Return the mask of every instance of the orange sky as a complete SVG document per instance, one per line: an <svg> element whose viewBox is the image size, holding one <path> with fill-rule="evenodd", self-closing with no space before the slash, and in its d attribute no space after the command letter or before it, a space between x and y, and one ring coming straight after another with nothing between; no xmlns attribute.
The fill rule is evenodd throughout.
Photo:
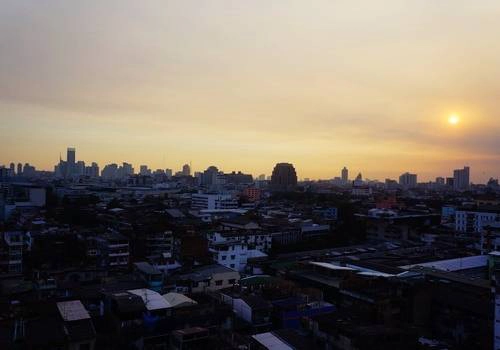
<svg viewBox="0 0 500 350"><path fill-rule="evenodd" d="M500 2L486 0L475 2L462 0L420 1L291 1L138 1L126 0L70 2L61 0L31 1L7 0L0 4L0 163L29 162L40 168L51 169L68 145L77 147L77 159L105 163L128 161L138 168L140 164L177 170L189 160L197 171L213 164L226 171L236 170L269 175L276 162L294 162L300 177L325 178L337 177L345 164L353 176L360 171L368 178L393 178L405 171L418 172L420 180L450 175L452 169L470 164L474 182L500 176L500 129L498 105L500 94L500 41ZM453 127L446 122L450 113L460 114L461 122Z"/></svg>

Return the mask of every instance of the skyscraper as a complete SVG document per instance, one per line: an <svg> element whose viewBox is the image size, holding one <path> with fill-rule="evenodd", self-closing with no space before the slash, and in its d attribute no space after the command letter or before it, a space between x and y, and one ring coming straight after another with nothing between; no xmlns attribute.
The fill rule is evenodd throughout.
<svg viewBox="0 0 500 350"><path fill-rule="evenodd" d="M345 167L344 167L341 172L341 179L344 184L346 184L348 181L348 169Z"/></svg>
<svg viewBox="0 0 500 350"><path fill-rule="evenodd" d="M297 183L297 176L296 171L293 165L289 163L278 163L274 168L272 173L271 180L271 186L274 190L285 191L290 190L296 187Z"/></svg>
<svg viewBox="0 0 500 350"><path fill-rule="evenodd" d="M20 176L22 175L22 171L23 167L22 163L18 163L17 166L17 175Z"/></svg>
<svg viewBox="0 0 500 350"><path fill-rule="evenodd" d="M10 164L10 172L11 176L14 176L15 174L15 165L12 161Z"/></svg>
<svg viewBox="0 0 500 350"><path fill-rule="evenodd" d="M454 170L453 177L453 184L454 190L466 190L469 188L470 182L470 169L467 165L462 169L458 169Z"/></svg>
<svg viewBox="0 0 500 350"><path fill-rule="evenodd" d="M67 147L66 167L66 175L67 177L71 177L75 172L76 149L71 147Z"/></svg>

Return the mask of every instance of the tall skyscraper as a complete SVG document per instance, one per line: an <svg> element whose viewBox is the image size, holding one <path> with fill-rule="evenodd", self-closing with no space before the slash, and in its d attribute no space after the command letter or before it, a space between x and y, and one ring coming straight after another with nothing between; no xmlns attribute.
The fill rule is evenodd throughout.
<svg viewBox="0 0 500 350"><path fill-rule="evenodd" d="M17 175L21 176L22 175L22 171L23 167L22 163L18 163L17 166Z"/></svg>
<svg viewBox="0 0 500 350"><path fill-rule="evenodd" d="M453 184L454 190L465 190L469 189L470 181L470 169L467 165L462 169L458 169L454 170L453 177Z"/></svg>
<svg viewBox="0 0 500 350"><path fill-rule="evenodd" d="M185 176L190 176L191 174L191 169L189 164L184 164L182 168L182 174Z"/></svg>
<svg viewBox="0 0 500 350"><path fill-rule="evenodd" d="M15 174L15 163L11 162L10 165L10 172L11 176L14 176Z"/></svg>
<svg viewBox="0 0 500 350"><path fill-rule="evenodd" d="M297 183L297 176L296 171L293 165L289 163L278 163L274 168L272 173L271 180L271 186L274 190L285 191L290 190L296 187Z"/></svg>
<svg viewBox="0 0 500 350"><path fill-rule="evenodd" d="M75 174L76 170L75 167L76 167L75 163L76 159L76 149L71 147L67 147L66 167L66 177L70 177Z"/></svg>
<svg viewBox="0 0 500 350"><path fill-rule="evenodd" d="M341 172L341 179L344 184L346 184L348 181L348 169L345 167L344 167Z"/></svg>
<svg viewBox="0 0 500 350"><path fill-rule="evenodd" d="M416 174L412 174L408 172L406 172L399 177L399 183L402 187L407 189L410 188L415 188L417 185L417 176Z"/></svg>

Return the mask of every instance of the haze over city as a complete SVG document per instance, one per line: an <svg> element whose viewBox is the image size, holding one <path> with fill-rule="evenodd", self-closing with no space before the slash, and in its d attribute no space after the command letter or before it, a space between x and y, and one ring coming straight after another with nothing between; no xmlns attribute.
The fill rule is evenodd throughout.
<svg viewBox="0 0 500 350"><path fill-rule="evenodd" d="M293 162L300 178L333 178L344 165L368 178L395 178L405 171L418 172L420 181L448 175L452 169L470 165L472 182L484 182L500 174L500 128L498 111L500 44L498 40L500 8L498 1L386 1L382 2L322 1L240 1L147 1L97 1L73 2L49 0L45 1L3 1L0 10L0 163L29 162L41 169L51 170L68 146L75 146L85 162L147 164L152 168L178 168L191 161L194 169L202 170L213 164L226 171L239 170L256 175L270 173L276 161Z"/></svg>

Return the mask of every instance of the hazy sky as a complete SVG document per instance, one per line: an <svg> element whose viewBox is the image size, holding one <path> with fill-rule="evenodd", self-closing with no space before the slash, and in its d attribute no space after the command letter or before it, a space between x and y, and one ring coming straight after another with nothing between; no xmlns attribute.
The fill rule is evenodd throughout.
<svg viewBox="0 0 500 350"><path fill-rule="evenodd" d="M43 0L0 0L0 163L29 162L42 169L51 169L68 145L77 147L77 159L104 163L126 161L158 168L178 168L190 160L197 171L213 164L226 171L235 170L268 175L276 162L293 162L300 177L323 178L338 176L344 164L354 173L360 171L368 178L396 177L403 171L417 172L421 179L450 175L451 169L470 164L474 181L500 176L500 2L496 0L335 1L250 0L231 1ZM448 125L447 116L455 111L462 119L457 126Z"/></svg>

